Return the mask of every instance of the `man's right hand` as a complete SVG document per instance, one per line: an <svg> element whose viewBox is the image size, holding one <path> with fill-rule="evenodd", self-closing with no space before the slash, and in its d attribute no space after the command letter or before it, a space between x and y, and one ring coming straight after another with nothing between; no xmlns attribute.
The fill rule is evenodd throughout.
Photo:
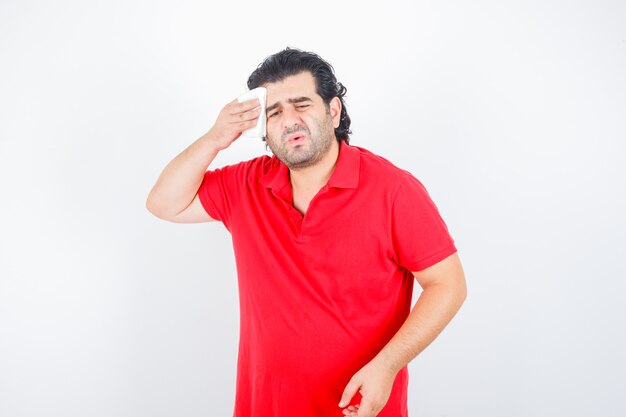
<svg viewBox="0 0 626 417"><path fill-rule="evenodd" d="M147 209L156 216L162 219L182 223L192 223L213 221L201 204L197 192L203 180L206 169L214 159L219 151L225 149L240 136L243 131L256 125L261 109L259 99L250 100L240 103L235 99L222 109L213 127L206 133L183 151L166 166L151 191L146 202Z"/></svg>
<svg viewBox="0 0 626 417"><path fill-rule="evenodd" d="M229 147L241 134L244 131L255 126L258 120L261 110L259 99L250 100L240 103L235 99L226 105L221 111L215 123L206 135L208 139L215 145L218 151Z"/></svg>

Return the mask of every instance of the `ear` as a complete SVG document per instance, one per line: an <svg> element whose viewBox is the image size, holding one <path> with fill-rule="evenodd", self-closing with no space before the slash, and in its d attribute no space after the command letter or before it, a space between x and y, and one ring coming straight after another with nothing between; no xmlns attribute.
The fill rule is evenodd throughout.
<svg viewBox="0 0 626 417"><path fill-rule="evenodd" d="M333 97L329 103L329 109L333 123L333 127L335 128L339 127L342 107L340 99L337 97Z"/></svg>

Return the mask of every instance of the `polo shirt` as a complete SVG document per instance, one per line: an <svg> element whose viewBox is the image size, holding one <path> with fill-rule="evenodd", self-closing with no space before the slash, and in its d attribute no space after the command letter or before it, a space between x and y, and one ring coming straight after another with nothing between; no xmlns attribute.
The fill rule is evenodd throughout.
<svg viewBox="0 0 626 417"><path fill-rule="evenodd" d="M237 268L240 309L240 325L234 417L281 417L292 415L307 417L343 416L338 404L344 389L352 376L378 354L403 324L411 310L414 279L411 271L420 271L457 252L447 227L422 183L411 174L368 150L341 141L338 158L332 175L311 201L304 216L294 207L288 167L274 156L263 156L206 172L198 193L202 205L211 217L222 222L231 234ZM389 399L378 417L407 417L408 370L406 365L396 376ZM359 404L362 398L358 392L350 404Z"/></svg>

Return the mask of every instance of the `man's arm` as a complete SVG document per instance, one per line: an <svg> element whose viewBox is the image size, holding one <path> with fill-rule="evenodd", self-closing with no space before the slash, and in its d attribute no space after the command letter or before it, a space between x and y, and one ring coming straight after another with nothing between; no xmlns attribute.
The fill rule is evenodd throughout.
<svg viewBox="0 0 626 417"><path fill-rule="evenodd" d="M203 208L197 195L205 173L208 167L220 151L226 148L240 136L241 132L256 125L260 112L259 100L255 99L239 103L235 99L223 108L214 125L210 130L178 155L166 166L148 196L146 206L151 213L162 219L180 223L192 223L214 221Z"/></svg>
<svg viewBox="0 0 626 417"><path fill-rule="evenodd" d="M423 290L405 322L394 336L377 355L377 356L353 376L345 389L339 407L345 407L359 390L363 398L359 407L347 407L343 414L361 417L372 417L378 414L388 400L397 373L430 344L440 333L455 315L466 298L466 284L464 274L458 253L454 253L445 259L421 271L413 273Z"/></svg>

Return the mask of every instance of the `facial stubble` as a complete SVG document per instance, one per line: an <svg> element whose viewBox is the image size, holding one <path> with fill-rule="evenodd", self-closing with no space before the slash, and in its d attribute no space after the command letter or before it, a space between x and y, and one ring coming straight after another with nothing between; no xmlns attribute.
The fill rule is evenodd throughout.
<svg viewBox="0 0 626 417"><path fill-rule="evenodd" d="M267 143L273 154L291 170L298 170L314 165L319 161L327 154L331 147L333 140L336 140L329 111L327 111L322 123L315 123L317 130L317 135L312 135L309 129L304 126L296 126L296 128L285 131L281 140L277 145L274 140L268 136ZM285 138L297 132L302 132L306 133L308 137L308 141L300 145L289 145Z"/></svg>

